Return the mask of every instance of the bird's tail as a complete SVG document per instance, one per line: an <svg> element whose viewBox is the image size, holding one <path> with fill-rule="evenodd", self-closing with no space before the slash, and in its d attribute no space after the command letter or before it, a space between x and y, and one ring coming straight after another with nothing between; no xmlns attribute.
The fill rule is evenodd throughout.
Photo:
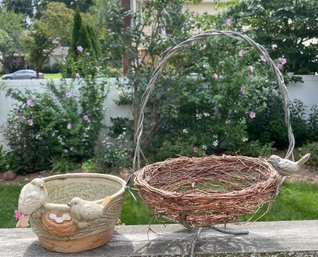
<svg viewBox="0 0 318 257"><path fill-rule="evenodd" d="M299 160L297 162L298 165L301 166L306 162L307 162L311 155L312 154L308 153L305 155Z"/></svg>
<svg viewBox="0 0 318 257"><path fill-rule="evenodd" d="M102 204L101 204L103 208L106 208L109 204L111 202L112 198L111 196L106 196L103 200Z"/></svg>
<svg viewBox="0 0 318 257"><path fill-rule="evenodd" d="M29 223L28 225L29 215L22 215L20 219L18 221L16 225L17 228L23 228L28 227Z"/></svg>

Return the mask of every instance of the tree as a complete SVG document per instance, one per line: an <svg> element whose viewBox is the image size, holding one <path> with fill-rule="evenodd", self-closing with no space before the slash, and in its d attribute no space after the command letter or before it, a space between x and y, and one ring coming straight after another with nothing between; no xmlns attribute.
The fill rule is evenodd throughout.
<svg viewBox="0 0 318 257"><path fill-rule="evenodd" d="M131 101L134 124L134 132L137 128L137 121L140 109L140 102L141 96L152 71L153 66L158 59L158 57L166 48L183 39L187 38L190 34L192 22L190 13L182 11L183 5L185 1L181 0L173 1L146 1L140 13L134 13L121 7L121 1L117 0L97 0L95 13L98 18L98 26L102 28L102 35L104 36L102 44L104 56L104 60L107 60L107 68L111 67L117 69L121 69L122 65L122 54L125 50L127 54L129 62L128 73L126 74L127 84L123 85L123 91L131 92L127 96ZM145 145L149 144L154 135L157 133L160 127L160 118L163 105L164 95L159 94L152 98L151 105L148 113L151 113L144 142ZM124 22L124 18L128 15L132 22L133 26L126 28ZM145 50L144 56L140 57L138 47L143 46Z"/></svg>
<svg viewBox="0 0 318 257"><path fill-rule="evenodd" d="M79 10L79 8L77 8L74 14L73 23L72 37L71 44L70 54L76 57L78 53L77 47L79 46L83 47L87 52L89 52L94 55L100 52L99 47L98 37L96 32L93 27L90 23L87 18L83 20Z"/></svg>
<svg viewBox="0 0 318 257"><path fill-rule="evenodd" d="M85 71L89 68L83 66L83 53L85 53L86 57L92 61L95 61L95 65L99 66L97 63L99 58L98 54L100 51L100 46L98 40L97 34L91 24L90 16L86 15L83 15L83 20L79 8L76 8L73 18L73 26L71 44L69 52L64 68L63 77L73 77L80 74L80 76L85 77L86 75L90 76L93 74L97 73L97 67L90 67L96 71L89 74Z"/></svg>
<svg viewBox="0 0 318 257"><path fill-rule="evenodd" d="M36 69L40 69L44 63L44 62L58 44L58 42L51 32L48 24L41 21L35 21L32 25L31 30L22 38L22 42L27 52L27 59L35 65Z"/></svg>
<svg viewBox="0 0 318 257"><path fill-rule="evenodd" d="M260 0L244 0L228 10L223 16L223 18L233 18L233 25L241 30L243 28L262 45L266 46L273 58L278 58L283 56L287 58L287 62L286 66L288 71L299 73L306 73L318 71L318 59L317 61L318 51L317 39L318 31L318 6L316 1L300 0L278 0L274 1Z"/></svg>
<svg viewBox="0 0 318 257"><path fill-rule="evenodd" d="M100 52L100 45L97 31L96 30L93 26L87 25L86 28L92 49L94 50L95 55L98 55Z"/></svg>
<svg viewBox="0 0 318 257"><path fill-rule="evenodd" d="M83 12L88 13L89 9L94 5L94 1L92 0L53 0L55 1L49 0L4 0L2 4L4 8L8 11L14 11L15 13L19 13L26 17L34 18L39 19L41 18L43 14L50 4L58 3L63 4L68 8L74 11L78 5L81 12Z"/></svg>
<svg viewBox="0 0 318 257"><path fill-rule="evenodd" d="M59 39L60 43L65 46L69 46L71 43L71 36L73 25L73 10L66 7L65 3L52 2L47 5L47 8L43 13L40 20L45 23L48 24L50 30L53 36Z"/></svg>
<svg viewBox="0 0 318 257"><path fill-rule="evenodd" d="M21 36L24 30L24 26L23 15L14 13L13 11L7 11L0 10L0 50L2 57L0 60L4 67L4 71L7 72L14 68L12 62L13 58L12 58L15 53L22 53L22 47L20 41Z"/></svg>
<svg viewBox="0 0 318 257"><path fill-rule="evenodd" d="M72 36L71 47L70 52L72 52L76 53L76 48L80 39L80 33L82 25L82 17L81 17L79 8L76 8L73 18L73 23Z"/></svg>
<svg viewBox="0 0 318 257"><path fill-rule="evenodd" d="M4 0L3 3L3 5L7 11L12 11L18 14L22 14L24 16L34 17L33 1L31 0Z"/></svg>
<svg viewBox="0 0 318 257"><path fill-rule="evenodd" d="M102 43L103 49L103 60L107 61L106 65L120 72L122 65L121 53L125 50L129 58L129 68L123 84L120 84L122 91L120 102L131 104L133 119L131 123L135 137L139 127L138 119L143 104L142 100L147 98L148 102L144 109L143 130L140 145L145 151L146 157L153 157L152 161L159 158L163 159L177 155L193 154L193 146L201 147L209 154L227 151L235 153L239 146L248 141L247 128L247 123L255 118L266 106L265 100L269 97L275 84L266 63L260 59L260 54L254 49L250 49L246 42L225 37L211 38L196 42L184 48L177 54L173 56L162 70L149 97L144 95L147 84L160 60L160 55L167 49L187 39L199 29L207 28L190 13L182 11L185 1L162 1L156 0L144 1L144 5L135 14L122 8L119 0L98 0L95 11L104 36ZM122 18L130 14L132 26L126 29ZM214 23L216 19L212 19L209 28L222 27ZM249 64L253 64L254 73L249 70ZM224 19L221 26L226 27Z"/></svg>
<svg viewBox="0 0 318 257"><path fill-rule="evenodd" d="M92 0L59 0L54 1L57 2L63 2L69 8L75 10L77 7L78 6L80 11L83 12L88 12L90 7L94 4L94 1Z"/></svg>

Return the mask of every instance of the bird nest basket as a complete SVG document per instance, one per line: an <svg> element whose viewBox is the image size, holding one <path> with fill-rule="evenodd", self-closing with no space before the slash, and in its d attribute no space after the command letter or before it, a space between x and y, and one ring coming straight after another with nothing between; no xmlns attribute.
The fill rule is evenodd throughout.
<svg viewBox="0 0 318 257"><path fill-rule="evenodd" d="M266 202L271 201L275 195L280 176L276 171L265 159L240 156L207 156L209 157L194 158L182 157L168 160L148 165L141 170L136 175L135 182L143 199L155 212L187 226L209 226L215 224L232 221L243 214L253 213Z"/></svg>
<svg viewBox="0 0 318 257"><path fill-rule="evenodd" d="M93 249L102 245L109 241L112 237L113 231L115 226L118 221L124 198L124 193L126 182L118 177L110 175L89 173L84 174L80 173L57 175L44 178L45 185L48 195L46 202L43 206L31 215L30 222L33 230L37 235L42 246L52 251L73 253ZM103 214L93 219L89 219L83 222L78 220L72 213L68 204L74 197L79 197L88 201L99 204L105 201L105 197L108 201L107 205L103 210ZM84 212L86 210L79 210Z"/></svg>
<svg viewBox="0 0 318 257"><path fill-rule="evenodd" d="M138 128L135 135L135 142L136 146L134 159L135 177L134 182L146 204L158 214L189 227L202 227L234 221L243 214L254 214L265 203L271 202L275 197L282 178L269 162L263 158L255 158L243 156L230 156L182 157L174 158L148 165L140 170L140 160L143 155L140 144L143 128L145 108L150 94L158 77L169 59L181 50L190 46L196 41L201 41L209 37L227 37L246 42L257 49L260 55L265 57L277 81L278 87L283 97L284 110L290 144L285 158L291 157L294 146L294 137L291 129L287 90L281 73L264 48L250 38L237 32L212 30L194 36L167 50L163 54L143 94L140 114L138 121Z"/></svg>

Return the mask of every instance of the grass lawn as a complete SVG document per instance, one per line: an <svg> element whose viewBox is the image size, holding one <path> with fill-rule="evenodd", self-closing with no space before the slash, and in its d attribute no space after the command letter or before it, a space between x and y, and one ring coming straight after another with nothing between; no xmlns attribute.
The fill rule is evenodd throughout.
<svg viewBox="0 0 318 257"><path fill-rule="evenodd" d="M290 220L309 220L318 219L318 184L296 183L287 183L285 182L282 187L278 197L274 203L269 213L259 220L267 221ZM259 213L263 213L266 209L264 206Z"/></svg>
<svg viewBox="0 0 318 257"><path fill-rule="evenodd" d="M278 197L274 203L269 213L266 214L261 220L266 221L289 220L303 220L318 219L318 185L314 184L300 183L290 183L285 182ZM0 185L0 228L4 228L15 227L16 221L14 217L14 212L17 208L18 197L22 186L10 185ZM140 199L136 203L128 192L126 192L126 198L123 207L121 217L120 216L121 222L127 225L131 224L140 224L159 223L159 221L155 219L153 214L148 209ZM266 206L264 206L252 220L254 220L266 210ZM250 217L242 217L242 220L246 220Z"/></svg>
<svg viewBox="0 0 318 257"><path fill-rule="evenodd" d="M60 79L62 78L62 74L60 73L44 73L44 78L47 79Z"/></svg>
<svg viewBox="0 0 318 257"><path fill-rule="evenodd" d="M0 185L0 228L6 228L15 227L16 221L14 214L14 211L17 210L17 206L19 194L22 187L23 186L15 185Z"/></svg>

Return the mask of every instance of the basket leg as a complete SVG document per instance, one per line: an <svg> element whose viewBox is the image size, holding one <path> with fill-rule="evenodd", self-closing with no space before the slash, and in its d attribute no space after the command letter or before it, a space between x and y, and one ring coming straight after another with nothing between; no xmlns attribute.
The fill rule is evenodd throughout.
<svg viewBox="0 0 318 257"><path fill-rule="evenodd" d="M275 195L273 201L276 200L276 199L278 196L280 189L284 182L286 178L285 176L281 178L281 181L280 181L278 186L277 187Z"/></svg>
<svg viewBox="0 0 318 257"><path fill-rule="evenodd" d="M197 232L192 242L191 246L191 250L190 257L194 257L194 253L197 240L198 240L200 235L202 231L202 227L199 227Z"/></svg>
<svg viewBox="0 0 318 257"><path fill-rule="evenodd" d="M217 231L225 234L236 235L245 235L249 234L249 231L247 230L242 230L230 228L227 228L227 223L224 223L224 227L211 226L211 228Z"/></svg>

